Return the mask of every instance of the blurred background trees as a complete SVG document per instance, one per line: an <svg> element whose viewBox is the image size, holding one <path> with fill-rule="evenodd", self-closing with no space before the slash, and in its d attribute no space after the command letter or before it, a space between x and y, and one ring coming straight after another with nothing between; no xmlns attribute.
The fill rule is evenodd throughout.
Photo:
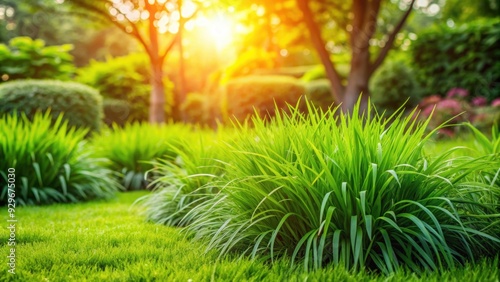
<svg viewBox="0 0 500 282"><path fill-rule="evenodd" d="M78 81L98 89L103 97L107 123L134 121L162 122L168 119L212 125L233 118L234 113L251 113L256 101L267 101L263 108L272 108L275 102L280 105L295 104L296 95L282 95L292 79L304 89L302 95L312 99L315 105L324 108L342 103L347 112L362 92L376 104L379 112L392 111L406 101L409 108L421 104L426 97L437 95L443 99L451 88L465 89L469 97L462 102L472 105L473 99L485 99L486 113L496 113L495 102L500 96L500 47L500 0L434 0L338 1L334 0L226 1L197 1L185 0L127 1L48 0L26 1L0 0L0 72L1 81L28 78L46 78ZM273 89L267 98L261 89ZM265 88L255 87L265 80ZM243 86L237 81L245 76Z"/></svg>

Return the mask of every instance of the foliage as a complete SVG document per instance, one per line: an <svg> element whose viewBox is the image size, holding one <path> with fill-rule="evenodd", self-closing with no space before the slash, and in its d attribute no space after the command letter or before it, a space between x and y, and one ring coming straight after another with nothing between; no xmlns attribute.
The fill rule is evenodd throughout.
<svg viewBox="0 0 500 282"><path fill-rule="evenodd" d="M223 158L229 163L222 181L214 183L221 192L213 199L194 207L186 217L193 222L187 227L195 237L210 240L207 249L217 249L221 255L233 251L274 260L285 255L294 263L300 262L305 270L317 269L330 264L348 269L378 269L384 273L392 273L402 266L418 273L427 270L435 271L452 268L500 246L500 238L486 227L496 219L491 207L468 201L470 193L479 196L489 192L489 186L473 179L474 172L492 166L490 161L465 157L455 159L447 158L451 151L429 158L423 157L423 148L429 136L424 133L429 120L418 122L411 116L403 117L401 113L389 119L377 116L360 116L358 103L352 115L338 115L334 109L322 115L309 109L312 114L304 116L296 109L289 115L279 113L267 126L263 119L254 118L255 130L242 130L236 142L229 143Z"/></svg>
<svg viewBox="0 0 500 282"><path fill-rule="evenodd" d="M388 115L392 114L404 104L406 108L412 108L417 105L420 100L421 89L420 88L414 73L412 69L402 61L386 61L374 74L370 82L370 88L372 101L381 114L384 110Z"/></svg>
<svg viewBox="0 0 500 282"><path fill-rule="evenodd" d="M61 115L53 122L49 111L42 115L39 111L33 117L33 121L29 120L26 115L4 115L0 120L0 131L6 134L0 135L0 171L1 187L0 203L6 206L8 197L11 193L8 188L8 173L10 168L15 169L15 200L18 205L32 205L82 201L98 198L106 198L113 195L117 186L111 179L110 172L102 166L102 160L90 157L83 140L87 130L70 128Z"/></svg>
<svg viewBox="0 0 500 282"><path fill-rule="evenodd" d="M201 134L188 143L171 144L174 153L178 155L175 161L169 160L162 160L156 163L154 172L162 176L154 181L153 186L155 187L153 193L141 199L142 203L146 208L146 215L148 219L154 222L164 224L171 226L184 226L190 223L188 220L184 220L185 215L194 207L214 196L219 191L213 187L212 182L218 179L224 172L224 161L219 159L223 154L222 140L219 133L218 137L213 134Z"/></svg>
<svg viewBox="0 0 500 282"><path fill-rule="evenodd" d="M148 110L150 102L150 94L151 90L150 81L150 66L147 57L141 54L132 54L127 56L112 58L108 58L105 62L91 61L89 65L78 70L78 74L77 81L98 89L103 97L107 98L116 99L128 102L131 108L128 116L126 117L128 122L137 121L143 121L148 120ZM168 112L172 104L172 92L173 86L166 77L163 84L166 86L166 97L168 102L164 111ZM112 116L104 118L107 120L113 120Z"/></svg>
<svg viewBox="0 0 500 282"><path fill-rule="evenodd" d="M482 129L488 129L500 122L500 112L498 109L500 105L500 98L495 99L489 106L487 103L487 98L480 96L471 98L468 91L465 89L456 87L449 90L444 98L438 95L432 95L425 98L420 102L419 106L422 110L422 117L427 118L432 115L432 119L428 126L432 129L439 127L442 123L453 124L458 124L466 121L470 122L476 127ZM452 137L463 128L461 127L448 127L446 128L439 128L439 132L445 136Z"/></svg>
<svg viewBox="0 0 500 282"><path fill-rule="evenodd" d="M251 72L252 74L259 75L278 75L289 76L297 78L301 78L302 77L308 72L313 69L317 66L309 66L305 65L305 66L283 67L271 69L256 69Z"/></svg>
<svg viewBox="0 0 500 282"><path fill-rule="evenodd" d="M10 40L8 46L4 44L0 44L0 60L2 63L0 66L0 82L9 80L24 79L28 78L35 79L57 79L66 80L70 79L75 70L73 63L73 58L69 53L73 47L69 44L54 46L45 46L45 42L39 39L35 40L28 37L17 37Z"/></svg>
<svg viewBox="0 0 500 282"><path fill-rule="evenodd" d="M146 177L146 172L153 168L152 162L160 158L175 159L176 153L168 144L183 141L188 143L190 128L184 125L177 125L173 124L163 125L156 125L134 122L136 123L128 123L122 128L115 124L110 129L104 130L100 135L94 136L92 142L96 156L104 157L110 160L108 164L108 168L116 172L120 173L120 181L126 190L132 190L145 189L149 184L153 177L151 174Z"/></svg>
<svg viewBox="0 0 500 282"><path fill-rule="evenodd" d="M300 97L306 94L305 86L300 80L286 76L247 76L229 81L226 86L226 91L225 95L228 117L243 120L256 112L262 116L274 116L276 107L280 109L287 109L287 104L296 104Z"/></svg>
<svg viewBox="0 0 500 282"><path fill-rule="evenodd" d="M478 152L478 156L486 156L490 157L495 164L492 169L482 172L486 174L486 182L496 186L500 188L500 129L496 123L491 130L491 137L489 137L483 133L477 128L471 124L467 123L468 128L470 128L475 138L475 147ZM496 189L497 194L495 199L499 212L500 210L500 189ZM495 193L495 189L492 189L491 193Z"/></svg>
<svg viewBox="0 0 500 282"><path fill-rule="evenodd" d="M5 281L40 281L44 280L57 281L69 280L80 281L187 281L191 279L195 281L371 281L377 282L390 281L429 282L452 281L496 281L499 275L498 260L486 260L451 271L444 271L440 273L425 273L420 276L402 270L389 277L363 271L354 273L339 267L329 268L307 273L301 270L288 271L286 260L271 266L241 257L226 257L217 261L217 253L211 252L201 255L203 244L190 241L181 234L179 229L147 223L141 216L141 209L138 205L131 206L135 199L146 194L145 190L118 194L117 200L106 202L94 202L70 205L57 205L49 207L27 207L16 211L23 224L21 229L17 230L16 239L24 243L16 245L16 265L15 276L7 273L9 267L7 263L0 264L0 272L4 273ZM0 252L7 255L12 247L5 243L0 245ZM8 238L8 228L1 228L0 237Z"/></svg>
<svg viewBox="0 0 500 282"><path fill-rule="evenodd" d="M445 25L439 26L421 33L413 45L412 49L416 70L419 76L419 81L428 92L427 94L444 93L449 89L456 87L464 88L470 92L472 96L484 96L490 101L496 98L500 98L500 46L500 20L481 20L451 28Z"/></svg>
<svg viewBox="0 0 500 282"><path fill-rule="evenodd" d="M52 80L19 80L0 84L0 113L8 113L16 111L23 112L31 119L38 110L44 111L50 108L54 120L60 113L64 113L64 118L68 120L69 126L83 127L87 127L93 130L99 130L103 114L102 105L102 98L96 90L84 85L73 82L64 82Z"/></svg>
<svg viewBox="0 0 500 282"><path fill-rule="evenodd" d="M319 79L311 81L306 84L307 96L308 100L315 106L324 110L326 110L330 107L333 107L334 103L333 98L331 94L331 89L330 82L326 79Z"/></svg>

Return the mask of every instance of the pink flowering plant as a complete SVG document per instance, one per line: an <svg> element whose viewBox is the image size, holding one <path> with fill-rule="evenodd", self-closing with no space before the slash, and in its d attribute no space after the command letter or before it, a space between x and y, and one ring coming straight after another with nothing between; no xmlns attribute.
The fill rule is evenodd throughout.
<svg viewBox="0 0 500 282"><path fill-rule="evenodd" d="M465 89L456 87L449 90L444 97L436 94L424 98L419 105L422 111L422 116L427 117L434 114L429 124L429 128L435 128L439 125L445 123L450 125L465 122L470 122L478 128L491 128L492 124L500 122L500 97L489 103L485 97L480 96L474 97L470 97L469 92ZM444 127L438 131L444 136L452 137L456 135L460 129L459 127Z"/></svg>

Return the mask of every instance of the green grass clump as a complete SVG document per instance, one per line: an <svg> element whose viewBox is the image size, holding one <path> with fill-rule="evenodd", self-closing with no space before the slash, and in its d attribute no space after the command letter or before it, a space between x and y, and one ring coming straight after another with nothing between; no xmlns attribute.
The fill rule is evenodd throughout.
<svg viewBox="0 0 500 282"><path fill-rule="evenodd" d="M319 269L327 265L340 266L349 270L374 269L390 274L403 267L421 274L423 270L441 271L454 268L492 250L499 250L500 237L487 228L495 219L492 207L474 203L470 199L489 193L490 186L475 178L475 171L487 169L492 163L488 160L469 157L450 158L451 150L429 158L425 157L424 146L430 137L425 130L429 120L422 122L398 112L389 119L360 113L357 107L351 116L338 115L335 109L321 114L310 107L310 115L304 116L296 109L290 114L279 114L268 124L261 118L254 118L255 129L251 130L241 128L239 139L228 146L221 158L228 162L223 180L212 183L220 192L217 196L193 208L185 217L192 223L188 227L195 237L209 240L207 249L219 251L221 255L234 251L273 261L285 256L295 264L300 263L305 270Z"/></svg>
<svg viewBox="0 0 500 282"><path fill-rule="evenodd" d="M117 184L113 181L109 170L102 166L102 160L91 157L85 143L84 138L88 130L71 128L68 127L68 122L63 120L62 114L53 122L49 111L44 114L40 113L35 114L31 122L24 114L4 115L0 120L0 157L1 161L0 166L0 203L4 206L7 202L9 191L9 175L14 168L15 188L15 201L19 205L48 204L62 202L76 202L96 198L106 198L112 196L116 190Z"/></svg>
<svg viewBox="0 0 500 282"><path fill-rule="evenodd" d="M167 160L162 160L156 163L154 172L159 175L163 175L152 183L154 189L153 193L141 199L142 204L146 207L146 215L148 219L154 222L174 226L184 226L189 224L189 219L185 219L185 215L194 207L213 197L219 191L214 188L213 182L220 178L224 172L224 163L220 158L223 153L222 139L219 134L201 134L199 138L187 144L172 144L173 151L178 155L175 161Z"/></svg>
<svg viewBox="0 0 500 282"><path fill-rule="evenodd" d="M153 168L153 162L161 158L174 159L177 153L168 145L169 143L188 142L191 135L191 130L188 126L179 124L157 125L135 122L137 123L126 124L123 128L115 125L110 129L106 130L92 140L97 156L104 157L110 160L109 168L121 174L120 181L126 190L132 190L145 189L153 179L145 177L146 172Z"/></svg>
<svg viewBox="0 0 500 282"><path fill-rule="evenodd" d="M178 281L351 281L492 281L498 281L499 275L498 260L485 260L475 265L468 265L454 271L445 271L441 274L433 273L426 273L419 277L407 271L399 271L388 277L362 271L354 273L348 271L341 267L327 268L306 273L301 269L290 270L286 260L280 261L271 266L247 259L230 256L219 259L214 251L203 254L203 244L189 241L181 235L179 229L148 223L140 216L141 207L131 205L137 198L146 195L145 190L119 194L117 198L107 202L92 202L69 205L53 205L49 207L24 207L17 209L16 214L19 220L16 231L16 265L15 274L8 273L8 263L0 263L0 281ZM0 228L0 239L5 242L9 235L7 228ZM0 253L8 255L12 247L5 244L0 244ZM0 220L5 221L8 214L0 213Z"/></svg>

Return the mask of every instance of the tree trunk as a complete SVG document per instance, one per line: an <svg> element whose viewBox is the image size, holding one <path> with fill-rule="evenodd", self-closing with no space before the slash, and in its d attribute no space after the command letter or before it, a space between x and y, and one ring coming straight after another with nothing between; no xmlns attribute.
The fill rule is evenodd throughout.
<svg viewBox="0 0 500 282"><path fill-rule="evenodd" d="M151 89L150 104L149 119L150 123L156 124L165 123L165 93L163 81L163 73L162 69L163 67L161 62L155 62L151 61L151 77L150 79L152 88Z"/></svg>
<svg viewBox="0 0 500 282"><path fill-rule="evenodd" d="M342 101L342 95L344 91L344 87L342 84L341 78L335 67L334 63L331 61L329 52L326 49L326 44L323 39L321 35L321 31L318 25L314 19L314 15L310 8L307 0L296 0L299 8L303 14L303 19L310 33L311 39L314 46L316 50L325 69L326 75L332 86L331 94L335 102L338 103Z"/></svg>
<svg viewBox="0 0 500 282"><path fill-rule="evenodd" d="M368 48L361 49L353 50L351 65L351 69L349 73L348 82L344 93L343 94L343 99L341 108L344 113L351 113L360 96L361 95L360 113L367 108L369 93L370 65L370 56Z"/></svg>

